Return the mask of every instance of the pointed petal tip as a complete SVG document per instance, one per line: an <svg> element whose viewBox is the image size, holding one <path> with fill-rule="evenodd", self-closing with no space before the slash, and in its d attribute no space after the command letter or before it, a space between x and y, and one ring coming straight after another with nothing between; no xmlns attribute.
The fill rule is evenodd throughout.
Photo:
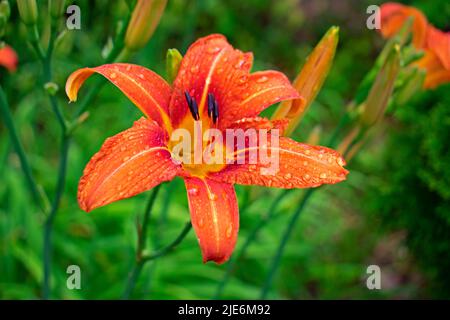
<svg viewBox="0 0 450 320"><path fill-rule="evenodd" d="M225 256L207 256L203 255L202 257L202 261L204 265L205 264L209 262L213 262L218 265L219 265L223 264L229 260L230 256L231 255Z"/></svg>

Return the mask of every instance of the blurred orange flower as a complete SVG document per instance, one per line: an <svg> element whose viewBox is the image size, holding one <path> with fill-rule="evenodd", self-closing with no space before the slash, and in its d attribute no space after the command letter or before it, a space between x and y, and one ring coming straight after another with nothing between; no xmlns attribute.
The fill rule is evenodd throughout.
<svg viewBox="0 0 450 320"><path fill-rule="evenodd" d="M250 73L253 60L253 53L244 53L233 48L222 35L214 34L197 40L188 50L181 63L172 87L155 73L143 67L129 64L114 64L76 70L67 80L66 91L70 101L76 100L78 90L86 79L95 72L101 74L119 88L145 115L129 129L107 139L99 151L89 162L79 183L78 200L81 208L86 211L141 193L177 176L183 177L186 187L192 224L199 240L204 262L211 260L220 263L227 261L235 246L239 225L239 216L234 184L259 185L282 188L303 188L335 183L345 180L348 171L343 168L345 162L336 151L323 147L302 144L285 137L279 137L279 145L257 143L254 147L250 148L247 141L239 148L218 142L213 147L214 151L230 150L233 158L240 154L250 158L251 149L263 149L279 154L279 170L272 175L262 174L267 165L258 158L256 164L249 161L240 162L198 163L193 164L175 152L171 133L180 128L195 137L196 124L201 124L200 141L193 139L203 150L212 145L212 141L205 137L205 130L213 128L222 133L226 130L269 129L269 135L274 135L270 130L286 126L286 121L272 121L258 116L264 109L277 102L301 97L283 73L271 70Z"/></svg>
<svg viewBox="0 0 450 320"><path fill-rule="evenodd" d="M18 62L18 58L16 52L9 46L5 45L4 47L0 49L0 65L6 68L8 71L13 72L16 70Z"/></svg>
<svg viewBox="0 0 450 320"><path fill-rule="evenodd" d="M436 87L441 84L450 82L450 33L439 30L430 24L422 12L415 8L396 3L386 3L381 6L381 33L386 38L394 36L402 27L408 18L413 17L412 36L412 40L413 44L416 48L424 50L424 56L416 62L416 65L426 70L427 73L425 78L424 87L428 89Z"/></svg>

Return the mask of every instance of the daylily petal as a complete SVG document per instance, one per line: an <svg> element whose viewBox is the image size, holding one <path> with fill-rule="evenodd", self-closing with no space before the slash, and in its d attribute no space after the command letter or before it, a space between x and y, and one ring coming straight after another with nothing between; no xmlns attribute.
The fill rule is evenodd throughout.
<svg viewBox="0 0 450 320"><path fill-rule="evenodd" d="M428 27L427 41L427 45L429 49L433 51L440 60L443 65L445 69L450 70L450 32L444 32L431 26Z"/></svg>
<svg viewBox="0 0 450 320"><path fill-rule="evenodd" d="M219 264L228 260L235 246L239 227L239 217L238 206L234 188L231 184L222 183L208 179L192 178L184 178L187 191L192 224L197 235L203 258L203 262L214 261Z"/></svg>
<svg viewBox="0 0 450 320"><path fill-rule="evenodd" d="M258 148L258 155L265 149L269 151L269 159L273 152L278 152L279 166L270 172L264 172L274 164L269 161L265 163L251 164L246 158L245 164L230 164L226 168L219 172L210 174L208 178L227 183L234 183L246 185L261 185L270 187L287 188L300 188L315 187L325 184L334 184L345 180L348 172L344 167L345 162L338 152L325 147L315 146L299 143L289 138L283 137L279 137L279 147L273 147L269 142L264 146L260 145ZM246 153L248 153L250 148L247 148Z"/></svg>
<svg viewBox="0 0 450 320"><path fill-rule="evenodd" d="M282 135L284 131L287 127L289 123L289 119L269 120L268 118L258 117L249 117L247 118L243 118L234 122L227 127L227 129L241 129L245 130L250 129L265 129L267 130L276 129L280 130L280 135Z"/></svg>
<svg viewBox="0 0 450 320"><path fill-rule="evenodd" d="M270 70L266 71L256 72L249 75L247 82L242 85L242 91L243 93L240 100L227 106L227 108L224 112L220 124L221 127L225 128L233 122L239 119L249 117L254 117L260 114L263 110L272 105L281 101L292 99L300 98L301 96L291 84L288 78L283 73Z"/></svg>
<svg viewBox="0 0 450 320"><path fill-rule="evenodd" d="M107 139L98 153L94 155L86 167L78 187L78 203L83 210L88 211L115 201L130 197L147 190L165 181L173 179L181 170L180 165L173 162L169 151L166 146L167 134L156 122L142 118L129 129Z"/></svg>
<svg viewBox="0 0 450 320"><path fill-rule="evenodd" d="M426 70L425 80L423 85L425 89L431 89L435 88L440 85L445 83L450 82L450 70L446 69L439 58L431 49L427 49L424 56L416 62L416 65L422 69Z"/></svg>
<svg viewBox="0 0 450 320"><path fill-rule="evenodd" d="M199 39L190 46L182 60L178 73L173 85L174 91L169 108L173 126L177 127L188 113L188 108L183 92L188 91L193 98L197 101L201 115L207 112L206 102L208 93L213 93L220 107L225 105L228 109L230 99L236 99L234 91L235 84L241 81L246 81L245 75L248 74L253 62L253 55L236 50L229 44L223 35L215 34ZM220 114L224 112L221 107Z"/></svg>
<svg viewBox="0 0 450 320"><path fill-rule="evenodd" d="M9 72L13 72L16 70L18 62L18 58L16 52L9 46L5 45L4 47L0 49L0 65L5 67Z"/></svg>
<svg viewBox="0 0 450 320"><path fill-rule="evenodd" d="M164 79L152 71L146 68L137 65L121 63L107 64L93 68L82 68L72 73L67 80L66 85L66 91L67 95L71 101L76 101L78 92L83 83L94 73L98 73L102 75L119 88L144 114L148 118L156 121L158 124L163 125L170 131L171 126L168 116L168 107L171 94L171 89Z"/></svg>
<svg viewBox="0 0 450 320"><path fill-rule="evenodd" d="M403 25L410 16L414 18L412 30L413 36L413 44L418 48L423 48L426 44L426 38L428 23L426 18L421 11L413 7L403 5L396 3L386 3L381 6L381 33L385 38L389 38L395 35L403 26Z"/></svg>

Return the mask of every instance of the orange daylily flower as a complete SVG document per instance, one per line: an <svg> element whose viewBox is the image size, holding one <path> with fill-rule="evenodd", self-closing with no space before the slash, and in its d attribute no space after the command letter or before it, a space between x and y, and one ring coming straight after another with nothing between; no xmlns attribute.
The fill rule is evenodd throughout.
<svg viewBox="0 0 450 320"><path fill-rule="evenodd" d="M4 47L0 49L0 65L6 68L9 72L13 72L16 70L18 62L18 58L16 52L9 46L5 45Z"/></svg>
<svg viewBox="0 0 450 320"><path fill-rule="evenodd" d="M418 9L396 3L386 3L381 6L381 33L386 38L392 37L400 30L408 18L413 17L414 19L412 28L413 44L416 48L424 50L424 56L416 62L416 65L426 70L426 76L424 84L424 88L429 89L434 88L441 84L450 82L450 33L439 30L429 24L425 16Z"/></svg>
<svg viewBox="0 0 450 320"><path fill-rule="evenodd" d="M258 185L282 188L303 188L335 183L345 180L348 171L343 168L345 162L336 151L321 146L312 146L296 142L286 137L279 137L279 145L257 143L255 148L279 153L279 171L274 175L263 175L260 171L268 165L259 161L255 164L243 163L194 164L183 162L174 153L174 144L169 137L175 130L183 128L192 133L200 122L203 129L214 128L222 132L228 129L273 129L286 127L287 122L282 120L272 121L258 116L260 112L271 105L281 101L300 97L284 74L276 71L265 71L250 73L253 57L251 53L244 53L233 48L222 35L214 34L200 39L191 45L181 63L172 87L155 73L141 66L120 63L76 70L67 80L66 91L70 100L75 101L80 87L87 78L94 73L101 74L118 87L145 115L129 129L107 139L97 154L90 160L79 183L78 199L81 209L88 211L115 201L133 196L177 176L182 177L186 187L192 223L200 244L204 263L211 260L220 263L227 261L235 247L239 226L238 205L233 184ZM250 152L247 141L244 147L232 150L231 154L248 156ZM219 143L213 148L225 150L229 147Z"/></svg>

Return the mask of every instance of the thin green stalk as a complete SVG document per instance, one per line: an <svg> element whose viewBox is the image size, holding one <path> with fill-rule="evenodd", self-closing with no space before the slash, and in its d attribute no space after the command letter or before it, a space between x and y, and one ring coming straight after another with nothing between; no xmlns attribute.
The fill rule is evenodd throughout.
<svg viewBox="0 0 450 320"><path fill-rule="evenodd" d="M146 255L142 256L142 261L147 262L158 258L166 255L174 250L184 239L192 228L191 222L190 221L185 224L185 225L180 234L175 239L175 240L165 247L158 250L151 254Z"/></svg>
<svg viewBox="0 0 450 320"><path fill-rule="evenodd" d="M29 189L34 200L38 206L42 211L45 211L45 203L42 198L42 196L36 183L33 176L32 171L22 145L20 141L14 124L13 117L10 110L5 94L2 87L0 85L0 111L5 125L9 132L12 145L19 158L20 163L26 179Z"/></svg>
<svg viewBox="0 0 450 320"><path fill-rule="evenodd" d="M133 268L128 279L127 283L122 299L129 299L130 296L134 288L141 271L143 267L146 262L151 261L166 255L174 250L184 239L192 228L191 222L189 220L185 225L181 232L173 242L166 246L158 250L151 254L146 255L142 255L140 259L136 263Z"/></svg>
<svg viewBox="0 0 450 320"><path fill-rule="evenodd" d="M266 225L267 221L271 220L276 211L279 204L285 196L289 194L289 189L280 192L271 205L267 211L261 218L258 224L252 229L245 242L238 252L235 253L227 264L227 268L224 276L222 280L219 284L215 295L213 299L219 299L223 293L225 287L229 280L231 275L235 268L236 264L245 254L250 245L255 239L262 228Z"/></svg>
<svg viewBox="0 0 450 320"><path fill-rule="evenodd" d="M44 225L44 238L43 253L44 273L42 293L43 299L48 299L50 295L51 260L52 256L52 235L54 220L56 216L64 190L66 180L67 164L70 142L70 137L65 135L62 139L61 154L59 166L58 178L55 195L52 203L51 210Z"/></svg>
<svg viewBox="0 0 450 320"><path fill-rule="evenodd" d="M150 195L143 215L143 219L142 224L138 229L138 236L137 243L136 256L135 263L128 279L123 295L123 299L128 299L132 292L134 288L143 266L142 256L145 249L146 242L147 238L147 228L150 218L151 212L155 202L156 197L162 185L157 185L152 191Z"/></svg>
<svg viewBox="0 0 450 320"><path fill-rule="evenodd" d="M281 261L281 258L288 241L293 231L297 221L301 213L306 205L308 200L316 189L311 188L306 191L299 205L290 220L284 233L280 243L277 249L276 254L269 268L269 272L264 284L260 297L261 299L265 299L271 286L274 276L276 272Z"/></svg>
<svg viewBox="0 0 450 320"><path fill-rule="evenodd" d="M151 261L166 255L174 250L184 239L192 228L191 222L189 220L185 225L181 232L173 242L166 246L158 250L151 254L146 255L142 255L141 259L137 262L133 268L132 272L131 272L127 282L126 288L122 297L122 299L129 299L130 296L133 290L137 280L143 267L146 262Z"/></svg>

